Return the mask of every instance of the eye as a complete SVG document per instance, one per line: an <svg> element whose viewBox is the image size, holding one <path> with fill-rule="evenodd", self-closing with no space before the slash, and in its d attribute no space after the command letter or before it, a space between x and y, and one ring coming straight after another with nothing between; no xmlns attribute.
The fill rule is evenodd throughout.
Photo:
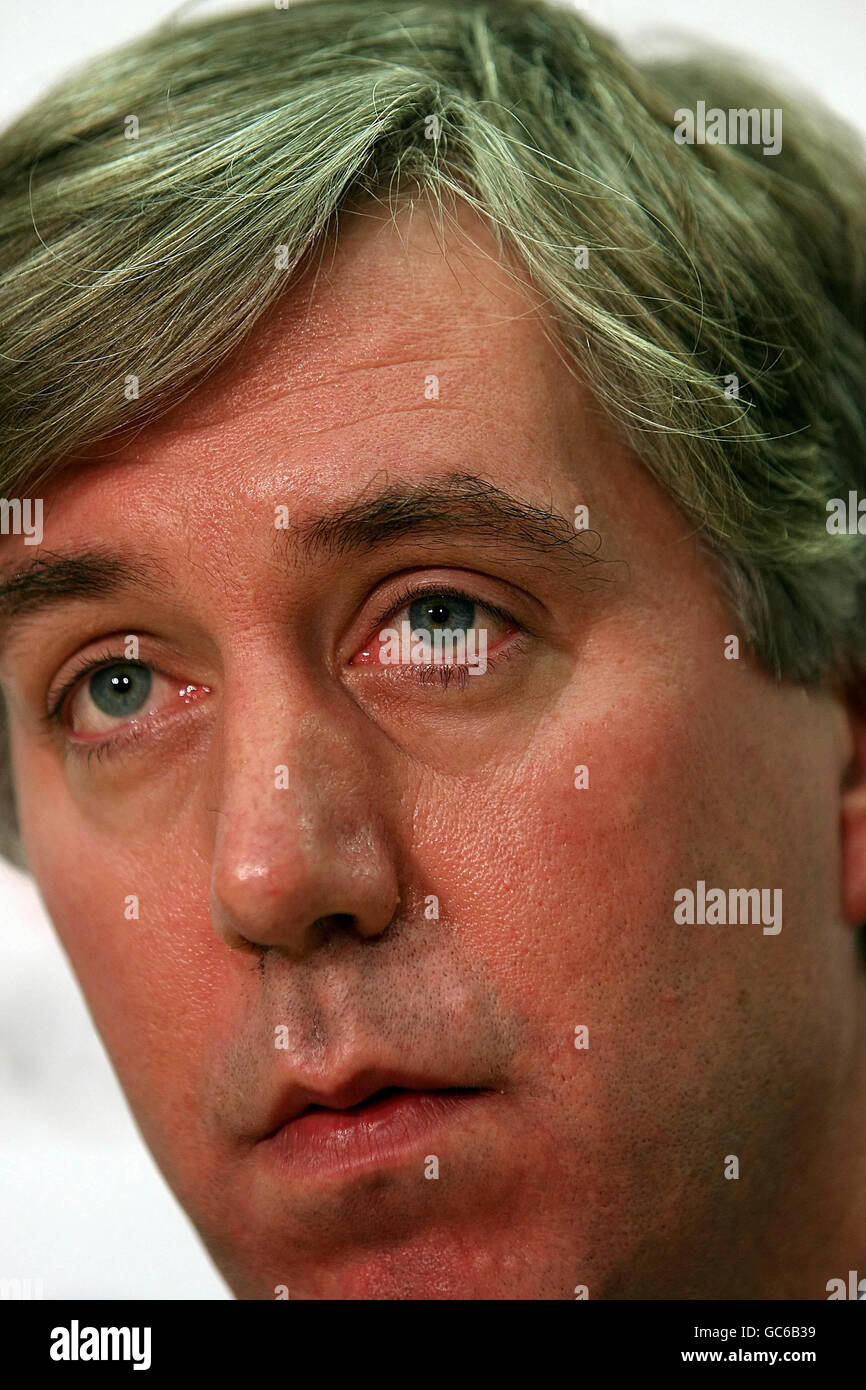
<svg viewBox="0 0 866 1390"><path fill-rule="evenodd" d="M385 614L380 617L369 639L353 659L352 664L415 666L429 671L431 667L460 666L472 674L483 674L487 669L487 653L504 645L508 638L523 630L518 622L504 610L447 587L431 587L423 592L414 591L397 596Z"/></svg>
<svg viewBox="0 0 866 1390"><path fill-rule="evenodd" d="M138 716L153 713L158 708L163 686L170 688L169 683L142 664L123 660L97 666L83 676L73 677L72 688L61 699L66 725L73 734L92 735L108 732Z"/></svg>
<svg viewBox="0 0 866 1390"><path fill-rule="evenodd" d="M141 662L103 658L87 662L73 673L55 700L48 718L61 721L69 733L87 741L131 726L150 716L160 714L174 701L188 706L198 695L207 693L207 688L188 684L184 686Z"/></svg>

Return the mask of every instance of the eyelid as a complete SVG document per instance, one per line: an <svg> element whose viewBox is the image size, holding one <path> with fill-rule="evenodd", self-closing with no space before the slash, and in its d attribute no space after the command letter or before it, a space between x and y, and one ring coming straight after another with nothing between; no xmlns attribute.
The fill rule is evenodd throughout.
<svg viewBox="0 0 866 1390"><path fill-rule="evenodd" d="M449 581L438 581L432 580L406 584L406 589L391 598L387 607L369 628L371 634L377 632L387 620L407 604L428 594L445 596L460 599L482 608L522 631L528 631L525 625L510 611L492 602L475 596L466 589L461 589Z"/></svg>

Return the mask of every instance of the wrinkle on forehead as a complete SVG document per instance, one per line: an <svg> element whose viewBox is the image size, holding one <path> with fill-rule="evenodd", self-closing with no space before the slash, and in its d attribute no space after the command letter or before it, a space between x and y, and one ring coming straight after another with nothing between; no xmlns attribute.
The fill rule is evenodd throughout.
<svg viewBox="0 0 866 1390"><path fill-rule="evenodd" d="M258 323L248 341L200 389L150 428L148 434L209 429L252 411L261 411L291 392L303 413L306 393L372 388L374 378L391 370L405 378L406 370L434 371L437 359L453 367L485 361L496 364L498 332L516 333L537 349L541 300L521 268L504 261L492 233L482 218L467 208L461 211L458 226L450 222L444 237L426 209L413 208L375 218L360 212L344 213L337 238L318 266L308 268Z"/></svg>

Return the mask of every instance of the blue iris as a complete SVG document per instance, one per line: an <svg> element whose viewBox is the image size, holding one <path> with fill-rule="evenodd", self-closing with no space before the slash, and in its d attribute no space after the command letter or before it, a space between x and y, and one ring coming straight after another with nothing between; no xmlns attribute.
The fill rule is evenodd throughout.
<svg viewBox="0 0 866 1390"><path fill-rule="evenodd" d="M128 716L138 711L149 695L152 685L151 672L144 666L127 663L117 663L98 670L92 675L89 682L89 692L96 706L105 714L112 717Z"/></svg>
<svg viewBox="0 0 866 1390"><path fill-rule="evenodd" d="M471 601L446 594L428 594L416 600L409 605L409 619L412 629L426 629L432 633L438 628L454 630L467 629L473 626L476 605Z"/></svg>

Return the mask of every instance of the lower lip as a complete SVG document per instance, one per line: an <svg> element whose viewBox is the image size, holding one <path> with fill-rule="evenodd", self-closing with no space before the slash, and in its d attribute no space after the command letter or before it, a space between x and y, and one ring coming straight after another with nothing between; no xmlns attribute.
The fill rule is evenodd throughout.
<svg viewBox="0 0 866 1390"><path fill-rule="evenodd" d="M285 1125L264 1142L280 1162L299 1172L322 1174L383 1165L416 1157L421 1166L428 1155L423 1141L438 1128L452 1121L490 1093L479 1090L443 1090L439 1091L399 1091L353 1110L316 1109L308 1111Z"/></svg>

